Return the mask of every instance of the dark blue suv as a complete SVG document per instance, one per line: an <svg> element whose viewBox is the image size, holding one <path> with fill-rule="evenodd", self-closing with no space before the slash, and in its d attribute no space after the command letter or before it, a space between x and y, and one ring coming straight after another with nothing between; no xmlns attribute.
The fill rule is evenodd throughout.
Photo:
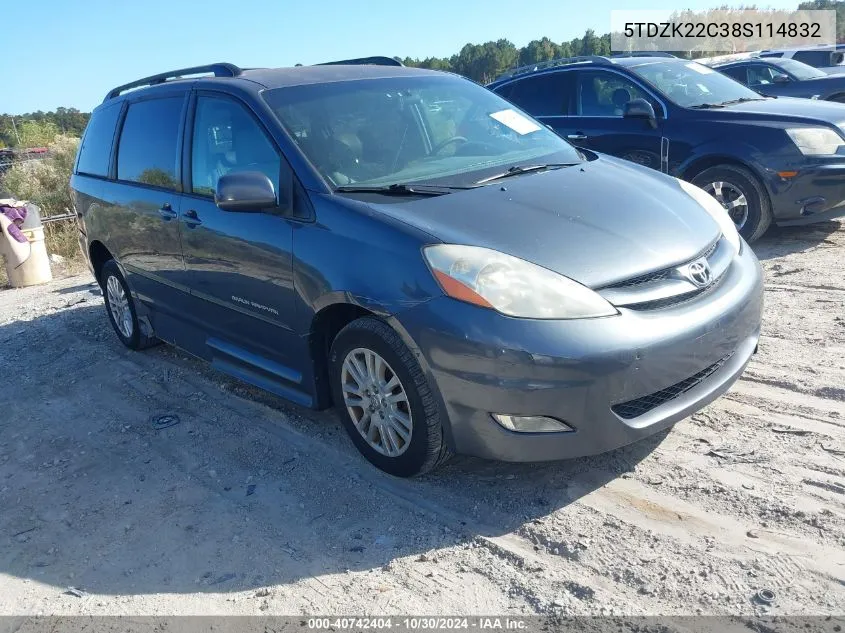
<svg viewBox="0 0 845 633"><path fill-rule="evenodd" d="M704 65L668 56L616 57L586 57L557 60L514 70L487 86L522 108L577 146L618 156L692 182L712 194L729 212L741 234L750 242L762 235L772 222L782 225L806 223L845 216L845 108L840 104L788 98L767 98Z"/></svg>

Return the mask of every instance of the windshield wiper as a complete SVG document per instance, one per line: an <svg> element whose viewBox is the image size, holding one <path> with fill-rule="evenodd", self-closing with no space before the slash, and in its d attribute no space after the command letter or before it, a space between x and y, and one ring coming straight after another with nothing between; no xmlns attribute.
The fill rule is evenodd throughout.
<svg viewBox="0 0 845 633"><path fill-rule="evenodd" d="M527 173L545 170L562 168L572 166L578 163L549 163L551 164L518 165L510 167L507 171L484 178L475 182L476 185L482 185L494 181Z"/></svg>
<svg viewBox="0 0 845 633"><path fill-rule="evenodd" d="M720 105L727 105L743 103L753 101L764 100L766 99L762 97L758 98L752 98L745 97L726 101L720 103Z"/></svg>
<svg viewBox="0 0 845 633"><path fill-rule="evenodd" d="M691 109L708 109L721 108L725 106L721 103L703 103L698 105L687 106Z"/></svg>
<svg viewBox="0 0 845 633"><path fill-rule="evenodd" d="M406 183L394 183L394 184L379 186L355 185L346 185L335 188L335 192L348 193L379 193L387 195L410 196L420 195L423 196L436 196L448 194L455 190L459 190L470 189L471 187Z"/></svg>

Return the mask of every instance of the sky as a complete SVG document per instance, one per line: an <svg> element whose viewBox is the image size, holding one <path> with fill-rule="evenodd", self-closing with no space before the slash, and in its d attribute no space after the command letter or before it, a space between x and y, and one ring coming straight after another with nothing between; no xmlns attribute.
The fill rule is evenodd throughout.
<svg viewBox="0 0 845 633"><path fill-rule="evenodd" d="M169 70L220 61L232 62L242 67L278 67L373 55L424 57L453 55L465 44L507 38L519 46L544 36L558 42L581 36L588 27L600 34L609 32L611 9L703 9L725 4L724 0L652 0L636 6L628 0L533 0L522 2L511 0L141 0L32 0L28 2L0 0L3 26L17 25L0 56L0 112L15 114L64 106L90 112L111 88L136 79ZM771 0L759 6L794 9L799 0Z"/></svg>

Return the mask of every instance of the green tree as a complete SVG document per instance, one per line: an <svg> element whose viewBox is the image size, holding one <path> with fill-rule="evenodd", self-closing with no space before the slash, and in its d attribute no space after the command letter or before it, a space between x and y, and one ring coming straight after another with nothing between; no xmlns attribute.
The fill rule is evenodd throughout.
<svg viewBox="0 0 845 633"><path fill-rule="evenodd" d="M812 0L803 2L798 5L798 10L836 10L836 38L838 43L845 42L845 3L841 0Z"/></svg>
<svg viewBox="0 0 845 633"><path fill-rule="evenodd" d="M18 133L20 140L19 145L24 148L39 147L43 147L51 144L60 133L59 128L54 122L42 118L41 120L32 120L24 121L18 125Z"/></svg>
<svg viewBox="0 0 845 633"><path fill-rule="evenodd" d="M522 66L534 64L554 59L562 56L559 46L553 42L546 36L539 40L533 40L524 47L519 50L519 65Z"/></svg>
<svg viewBox="0 0 845 633"><path fill-rule="evenodd" d="M90 113L84 113L74 108L65 108L61 107L52 112L46 112L40 111L18 115L0 114L0 141L11 147L43 146L58 133L79 137L84 130L90 117ZM33 138L24 139L20 128L30 121L34 122L39 126L52 123L55 127L33 128ZM20 143L17 137L21 136Z"/></svg>

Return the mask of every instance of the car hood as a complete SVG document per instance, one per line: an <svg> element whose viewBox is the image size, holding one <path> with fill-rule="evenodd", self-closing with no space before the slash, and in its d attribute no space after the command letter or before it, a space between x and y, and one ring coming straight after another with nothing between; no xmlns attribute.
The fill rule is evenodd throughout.
<svg viewBox="0 0 845 633"><path fill-rule="evenodd" d="M845 76L841 75L827 75L822 77L800 81L795 83L796 86L808 94L818 94L824 97L842 92L845 92Z"/></svg>
<svg viewBox="0 0 845 633"><path fill-rule="evenodd" d="M716 221L682 190L675 179L629 162L601 155L597 159L567 168L512 177L475 189L429 198L397 203L370 204L375 210L422 230L444 242L486 247L527 260L567 276L585 285L595 288L688 261L703 251L718 238L720 231Z"/></svg>
<svg viewBox="0 0 845 633"><path fill-rule="evenodd" d="M738 116L752 121L769 122L774 119L786 122L797 122L807 124L823 122L840 127L845 121L845 109L841 104L833 102L787 97L779 97L729 105L721 109L708 110L708 112L719 113L718 118L729 118L734 119Z"/></svg>

